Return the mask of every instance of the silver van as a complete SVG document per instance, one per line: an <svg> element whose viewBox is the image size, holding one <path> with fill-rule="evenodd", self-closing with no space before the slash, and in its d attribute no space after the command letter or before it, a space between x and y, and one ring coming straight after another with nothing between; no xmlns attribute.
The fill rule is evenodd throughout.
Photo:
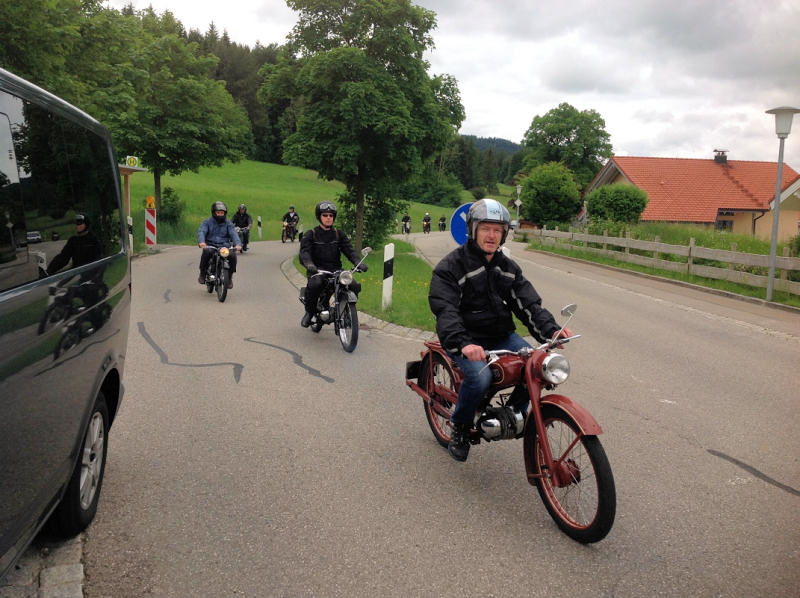
<svg viewBox="0 0 800 598"><path fill-rule="evenodd" d="M96 512L103 479L110 427L120 407L131 303L130 270L118 168L108 131L92 117L45 91L0 68L0 579L6 575L44 524L64 537L77 534L90 524ZM30 243L29 231L39 231L41 242Z"/></svg>

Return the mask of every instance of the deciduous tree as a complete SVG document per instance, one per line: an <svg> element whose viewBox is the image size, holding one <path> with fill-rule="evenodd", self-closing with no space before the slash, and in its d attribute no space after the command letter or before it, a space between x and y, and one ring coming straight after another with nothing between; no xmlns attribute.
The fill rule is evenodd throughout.
<svg viewBox="0 0 800 598"><path fill-rule="evenodd" d="M522 183L521 201L523 213L526 219L540 225L551 225L572 220L577 214L581 207L580 194L572 172L562 164L557 162L550 163L536 167Z"/></svg>
<svg viewBox="0 0 800 598"><path fill-rule="evenodd" d="M544 115L535 117L523 140L523 145L529 152L526 158L526 167L529 171L539 165L551 162L561 162L574 173L580 189L584 189L590 182L603 165L604 161L612 155L612 147L609 134L605 130L605 122L598 112L591 110L579 111L568 103L563 103Z"/></svg>

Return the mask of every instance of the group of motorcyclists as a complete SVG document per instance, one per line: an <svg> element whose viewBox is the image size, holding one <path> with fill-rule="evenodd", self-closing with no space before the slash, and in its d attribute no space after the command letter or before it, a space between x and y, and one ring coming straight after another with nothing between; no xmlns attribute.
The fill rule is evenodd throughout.
<svg viewBox="0 0 800 598"><path fill-rule="evenodd" d="M429 305L436 318L436 331L443 347L465 375L459 391L457 404L451 418L453 428L449 448L450 455L457 461L466 461L469 450L468 432L472 422L475 406L491 383L491 374L484 366L487 349L518 349L529 344L515 332L514 315L524 323L534 338L541 341L554 335L569 336L572 332L565 328L561 330L550 312L543 308L541 298L516 263L500 251L509 233L510 217L507 209L494 199L481 199L471 205L466 220L468 236L467 242L446 255L434 269L429 292ZM342 269L341 254L345 255L361 271L367 271L345 232L334 227L338 207L331 201L320 201L314 209L319 224L301 237L299 258L306 271L305 311L300 322L301 327L309 327L325 280L314 276L319 270L333 271ZM226 219L227 207L219 200L212 205L212 216L203 222L198 231L198 244L203 249L198 282L205 284L204 273L211 254L204 249L209 246L235 246L237 251L247 246L239 238L234 223ZM241 204L237 215L240 229L249 232L252 221L246 214L246 206ZM292 206L282 219L297 224L299 217ZM520 406L524 405L525 393L518 388L511 396L512 404L519 396ZM232 276L236 269L236 258L232 252L229 288L233 287ZM349 287L357 296L362 286L353 279ZM411 223L407 212L402 219L405 232ZM427 211L422 223L429 229L431 218ZM443 214L439 221L440 231L447 223Z"/></svg>
<svg viewBox="0 0 800 598"><path fill-rule="evenodd" d="M408 235L411 231L411 218L407 212L401 219L402 233ZM425 212L422 220L423 224L423 233L428 235L431 231L431 226L432 218L429 212ZM439 231L445 231L447 219L445 214L442 214L438 221L438 227Z"/></svg>

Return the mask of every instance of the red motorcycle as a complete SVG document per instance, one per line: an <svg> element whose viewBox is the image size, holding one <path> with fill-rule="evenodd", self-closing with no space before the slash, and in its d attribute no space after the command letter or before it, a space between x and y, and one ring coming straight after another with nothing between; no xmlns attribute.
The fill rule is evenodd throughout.
<svg viewBox="0 0 800 598"><path fill-rule="evenodd" d="M597 436L603 429L584 407L563 395L542 393L554 389L568 378L570 371L568 359L554 351L579 335L549 341L535 348L524 348L518 351L487 351L493 382L476 414L474 427L470 430L470 443L475 444L485 441L522 438L528 483L536 487L550 515L563 532L578 542L591 543L603 539L610 531L615 518L616 506L615 484L609 461ZM420 360L406 363L406 384L422 397L427 420L436 439L442 446L447 447L452 427L450 417L455 406L463 374L437 341L426 341ZM529 395L530 410L526 413L508 404L511 388L524 383ZM577 307L572 303L560 312L571 319Z"/></svg>

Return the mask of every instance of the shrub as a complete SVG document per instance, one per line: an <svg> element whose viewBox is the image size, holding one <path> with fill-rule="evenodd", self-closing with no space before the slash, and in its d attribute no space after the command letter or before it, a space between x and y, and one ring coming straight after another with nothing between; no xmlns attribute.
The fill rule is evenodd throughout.
<svg viewBox="0 0 800 598"><path fill-rule="evenodd" d="M180 221L187 205L180 198L177 192L171 187L165 187L162 192L161 209L158 215L159 222L164 222L173 225L177 225Z"/></svg>
<svg viewBox="0 0 800 598"><path fill-rule="evenodd" d="M647 204L647 197L646 192L634 186L622 183L599 187L586 195L586 206L590 217L630 223L637 223Z"/></svg>

